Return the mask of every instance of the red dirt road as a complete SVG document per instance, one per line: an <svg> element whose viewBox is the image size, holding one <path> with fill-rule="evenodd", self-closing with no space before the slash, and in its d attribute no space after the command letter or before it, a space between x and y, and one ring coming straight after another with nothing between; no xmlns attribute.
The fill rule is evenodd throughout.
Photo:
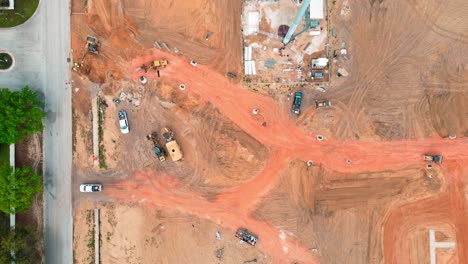
<svg viewBox="0 0 468 264"><path fill-rule="evenodd" d="M386 263L404 263L408 254L403 235L412 225L442 221L454 224L457 231L457 246L460 260L467 260L464 251L468 242L467 211L463 190L464 177L467 172L462 170L460 164L468 164L468 139L464 138L452 140L438 138L387 142L339 141L330 138L320 142L296 126L289 114L289 109L280 109L272 98L251 92L231 83L224 77L204 66L192 67L189 62L154 49L152 53L135 59L130 64L128 70L133 73L132 78L136 81L143 72L133 72L140 65L157 58L167 58L170 62L169 66L161 71L161 78L157 79L156 72L147 73L148 78L174 84L184 83L188 89L183 91L199 95L202 101L209 101L242 129L271 149L271 156L264 169L253 179L239 186L226 190L218 195L216 200L208 201L199 194L178 186L174 176L161 174L155 175L151 172L136 173L131 181L123 181L105 190L106 194L127 201L150 203L155 206L176 208L182 212L192 214L212 220L232 229L244 225L260 236L259 247L274 258L276 263L288 263L294 261L301 263L317 263L317 258L292 238L280 239L280 231L267 223L256 220L251 214L259 202L277 183L280 173L292 159L312 160L326 168L347 173L390 170L399 170L415 164L423 166L422 154L426 152L435 152L443 154L444 162L441 166L445 174L447 185L445 192L435 197L405 205L391 213L385 226L384 249ZM268 124L265 128L251 113L253 108L258 108ZM351 164L346 163L347 158L352 160Z"/></svg>

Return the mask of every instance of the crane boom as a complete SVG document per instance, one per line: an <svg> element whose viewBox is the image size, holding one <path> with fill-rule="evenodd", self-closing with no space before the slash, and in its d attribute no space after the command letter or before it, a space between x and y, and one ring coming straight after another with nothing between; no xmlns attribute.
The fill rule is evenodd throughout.
<svg viewBox="0 0 468 264"><path fill-rule="evenodd" d="M304 0L300 8L297 13L295 18L292 24L283 40L283 44L288 44L291 40L291 39L301 20L309 7L311 0Z"/></svg>

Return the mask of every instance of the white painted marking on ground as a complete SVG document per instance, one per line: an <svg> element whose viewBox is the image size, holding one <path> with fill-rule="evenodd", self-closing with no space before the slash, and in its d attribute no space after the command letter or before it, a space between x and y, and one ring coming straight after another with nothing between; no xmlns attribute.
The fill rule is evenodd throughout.
<svg viewBox="0 0 468 264"><path fill-rule="evenodd" d="M432 264L436 264L436 249L439 248L451 248L455 247L456 243L454 242L439 242L435 241L435 231L432 229L430 229L429 232L430 252L430 263Z"/></svg>

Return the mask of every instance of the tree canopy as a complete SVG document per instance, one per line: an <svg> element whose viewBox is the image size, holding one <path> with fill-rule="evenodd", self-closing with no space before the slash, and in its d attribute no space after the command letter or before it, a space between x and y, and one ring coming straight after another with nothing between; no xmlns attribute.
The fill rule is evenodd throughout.
<svg viewBox="0 0 468 264"><path fill-rule="evenodd" d="M40 107L44 104L38 99L38 94L27 86L26 86L20 91L11 91L6 88L0 88L0 143L12 144L24 139L29 135L33 134L43 129L42 119L46 116Z"/></svg>
<svg viewBox="0 0 468 264"><path fill-rule="evenodd" d="M14 260L16 264L20 264L39 263L38 258L38 235L33 229L29 228L24 228L18 227L14 230L10 230L9 225L6 221L2 221L0 229L0 263L11 263L12 260ZM14 259L11 258L10 251L12 248L15 253Z"/></svg>
<svg viewBox="0 0 468 264"><path fill-rule="evenodd" d="M0 210L9 214L14 214L27 211L31 207L34 196L42 191L42 177L32 171L30 167L16 168L14 174L12 167L6 165L0 166Z"/></svg>

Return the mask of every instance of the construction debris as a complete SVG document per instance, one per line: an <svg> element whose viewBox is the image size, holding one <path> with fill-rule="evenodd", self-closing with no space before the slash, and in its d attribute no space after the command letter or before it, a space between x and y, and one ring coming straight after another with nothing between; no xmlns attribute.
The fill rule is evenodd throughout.
<svg viewBox="0 0 468 264"><path fill-rule="evenodd" d="M161 50L162 48L158 41L154 41L153 45L155 45L153 46Z"/></svg>
<svg viewBox="0 0 468 264"><path fill-rule="evenodd" d="M164 42L163 41L162 45L167 51L171 51L167 44Z"/></svg>
<svg viewBox="0 0 468 264"><path fill-rule="evenodd" d="M122 91L120 94L119 99L115 100L114 101L114 102L119 103L123 101L126 101L134 105L135 106L140 106L141 102L142 94L142 90L140 90L135 94L131 92L126 92Z"/></svg>

